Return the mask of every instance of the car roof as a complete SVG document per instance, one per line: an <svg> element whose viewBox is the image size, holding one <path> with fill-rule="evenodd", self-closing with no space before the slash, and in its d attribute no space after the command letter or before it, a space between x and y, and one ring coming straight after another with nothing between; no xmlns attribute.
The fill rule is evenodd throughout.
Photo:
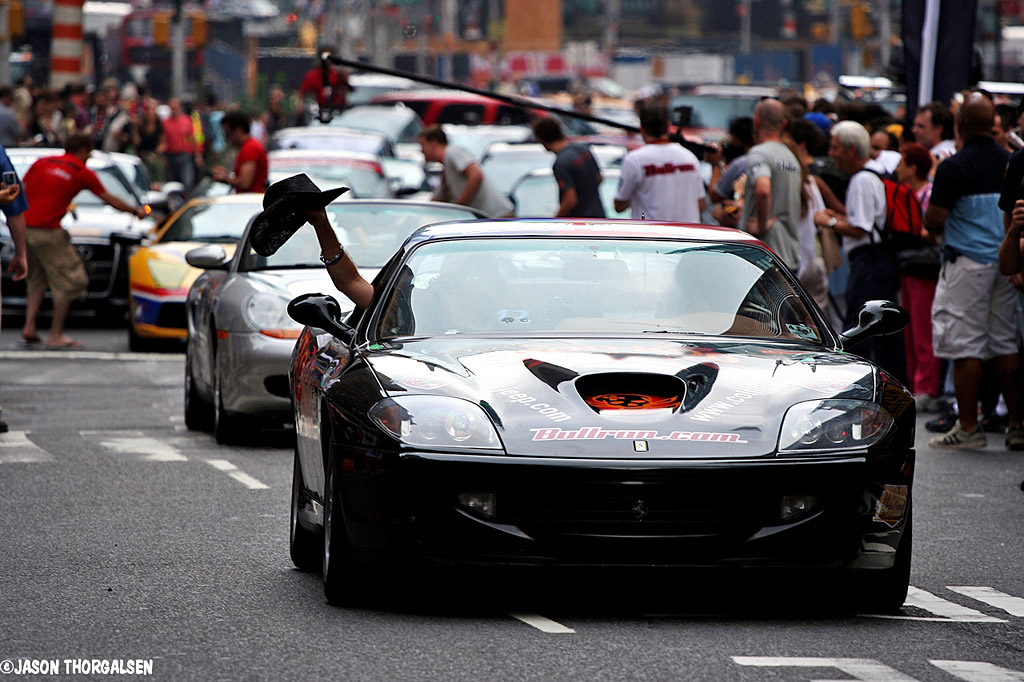
<svg viewBox="0 0 1024 682"><path fill-rule="evenodd" d="M387 117L407 119L411 119L418 118L418 114L413 110L400 102L389 103L367 104L353 106L335 114L335 119L342 119L346 116L358 114L372 115L375 117ZM336 126L336 128L345 128L342 126ZM363 129L352 129L361 131Z"/></svg>
<svg viewBox="0 0 1024 682"><path fill-rule="evenodd" d="M686 223L604 219L529 219L520 219L446 222L420 228L409 239L408 244L455 238L501 238L548 237L613 238L630 239L634 238L744 243L763 246L762 242L748 233L732 228Z"/></svg>
<svg viewBox="0 0 1024 682"><path fill-rule="evenodd" d="M62 156L67 152L62 148L15 147L6 150L9 157L16 158L30 158L37 159L58 156ZM88 159L87 166L90 168L105 168L114 165L115 161L107 152L98 151Z"/></svg>
<svg viewBox="0 0 1024 682"><path fill-rule="evenodd" d="M420 100L431 101L436 100L450 102L500 102L500 100L482 95L455 90L439 89L422 89L420 90L406 90L378 95L371 99L371 103L399 100Z"/></svg>
<svg viewBox="0 0 1024 682"><path fill-rule="evenodd" d="M286 160L299 160L303 159L322 160L334 160L341 163L348 162L359 162L380 163L381 157L373 153L342 150L296 149L280 149L268 151L268 160L272 162L277 159Z"/></svg>
<svg viewBox="0 0 1024 682"><path fill-rule="evenodd" d="M350 128L342 126L327 126L307 127L293 127L280 129L271 136L274 140L284 137L299 136L297 137L310 136L358 137L375 138L379 140L387 141L387 137L382 133L370 131L364 129Z"/></svg>

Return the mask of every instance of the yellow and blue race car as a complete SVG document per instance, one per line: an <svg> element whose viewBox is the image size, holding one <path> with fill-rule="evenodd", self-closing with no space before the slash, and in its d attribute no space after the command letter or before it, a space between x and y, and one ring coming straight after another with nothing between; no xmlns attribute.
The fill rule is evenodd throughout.
<svg viewBox="0 0 1024 682"><path fill-rule="evenodd" d="M174 339L185 340L187 336L185 302L189 289L201 271L187 264L184 257L186 252L206 244L221 244L232 251L252 218L262 210L262 194L242 194L196 199L188 202L166 220L129 259L129 345L132 350L145 350L161 340Z"/></svg>

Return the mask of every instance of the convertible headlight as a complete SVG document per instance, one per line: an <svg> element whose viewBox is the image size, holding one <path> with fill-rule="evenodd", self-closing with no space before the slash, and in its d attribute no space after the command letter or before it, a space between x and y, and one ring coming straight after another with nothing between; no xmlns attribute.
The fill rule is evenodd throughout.
<svg viewBox="0 0 1024 682"><path fill-rule="evenodd" d="M469 448L502 449L501 442L488 416L480 406L463 399L443 396L408 395L385 399L375 404L369 411L370 418L402 443L412 446L435 448Z"/></svg>
<svg viewBox="0 0 1024 682"><path fill-rule="evenodd" d="M173 262L151 258L146 263L151 276L157 287L164 289L176 289L180 288L186 278L192 270L190 266L182 262Z"/></svg>
<svg viewBox="0 0 1024 682"><path fill-rule="evenodd" d="M889 433L894 424L892 416L880 405L868 401L840 399L804 402L790 407L783 421L778 447L779 453L786 452L861 449L869 447L877 443Z"/></svg>
<svg viewBox="0 0 1024 682"><path fill-rule="evenodd" d="M301 329L287 314L287 301L277 296L267 293L259 292L251 295L244 306L245 318L251 326L262 334L275 338L292 339L298 338Z"/></svg>

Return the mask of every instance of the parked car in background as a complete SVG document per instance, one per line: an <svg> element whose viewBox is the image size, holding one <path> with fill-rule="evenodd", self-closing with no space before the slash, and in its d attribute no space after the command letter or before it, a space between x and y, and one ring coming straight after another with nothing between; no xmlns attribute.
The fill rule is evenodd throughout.
<svg viewBox="0 0 1024 682"><path fill-rule="evenodd" d="M268 153L270 182L301 173L305 173L332 184L324 186L317 180L317 185L323 189L340 186L348 186L354 198L393 198L395 194L385 174L381 157L370 154L338 150L297 149L272 151Z"/></svg>
<svg viewBox="0 0 1024 682"><path fill-rule="evenodd" d="M353 107L366 104L375 96L401 90L407 90L419 87L418 83L409 79L396 76L365 72L361 73L357 72L349 75L349 84L353 87L353 91L347 94L347 104Z"/></svg>
<svg viewBox="0 0 1024 682"><path fill-rule="evenodd" d="M424 126L415 111L400 104L392 106L353 106L335 114L328 127L341 127L383 134L387 137L398 157L422 160L418 138L420 132ZM314 127L320 127L319 122L310 124Z"/></svg>
<svg viewBox="0 0 1024 682"><path fill-rule="evenodd" d="M90 281L85 302L76 305L76 310L87 310L119 320L123 316L128 304L127 265L130 245L138 242L142 235L154 227L153 217L142 219L114 209L87 190L82 190L73 200L62 222L84 263ZM127 178L121 168L109 154L100 152L92 155L86 164L94 171L107 191L134 207L146 206L146 202L135 183ZM13 244L4 219L0 213L0 267L2 271L3 304L5 309L23 309L26 300L25 281L13 282L7 269L13 254ZM38 158L64 155L64 150L55 148L11 148L7 153L21 179Z"/></svg>
<svg viewBox="0 0 1024 682"><path fill-rule="evenodd" d="M348 151L384 157L395 157L394 148L385 134L328 125L326 126L285 128L272 134L267 151L286 150L321 150Z"/></svg>
<svg viewBox="0 0 1024 682"><path fill-rule="evenodd" d="M314 231L304 226L271 257L261 257L251 248L248 229L233 256L224 245L212 244L186 253L186 262L205 271L194 281L186 299L187 342L185 384L185 424L191 429L212 429L218 442L231 442L255 426L289 422L292 416L288 384L288 363L301 327L286 315L287 302L301 293L335 290L318 256L320 252ZM326 207L328 216L341 241L365 278L372 279L413 231L428 223L479 218L474 210L458 205L404 201L339 200Z"/></svg>
<svg viewBox="0 0 1024 682"><path fill-rule="evenodd" d="M528 173L518 180L508 194L516 207L515 212L517 217L532 217L537 218L554 217L559 207L559 196L557 183L551 168L538 168ZM620 213L614 209L614 198L619 182L620 172L619 168L601 168L602 181L598 189L606 218L622 219L629 218L631 214L629 207Z"/></svg>
<svg viewBox="0 0 1024 682"><path fill-rule="evenodd" d="M508 194L517 181L532 170L540 168L551 168L555 158L555 154L547 150L540 143L524 143L520 144L494 143L488 147L480 164L481 170L500 192Z"/></svg>
<svg viewBox="0 0 1024 682"><path fill-rule="evenodd" d="M174 339L184 341L187 335L185 316L185 302L190 286L202 272L185 262L185 254L198 246L209 244L223 245L226 253L233 253L234 246L241 237L249 221L262 210L262 195L245 193L193 200L176 212L134 251L129 260L129 312L128 329L129 345L132 350L148 350L157 341Z"/></svg>
<svg viewBox="0 0 1024 682"><path fill-rule="evenodd" d="M435 89L406 90L378 95L369 100L371 104L392 104L400 102L417 113L425 125L450 123L468 125L486 124L507 125L519 125L528 124L530 119L527 110L489 97L455 90Z"/></svg>
<svg viewBox="0 0 1024 682"><path fill-rule="evenodd" d="M529 125L477 125L443 124L442 128L450 145L458 145L470 151L476 159L481 160L491 145L497 143L516 143L528 141L534 135Z"/></svg>

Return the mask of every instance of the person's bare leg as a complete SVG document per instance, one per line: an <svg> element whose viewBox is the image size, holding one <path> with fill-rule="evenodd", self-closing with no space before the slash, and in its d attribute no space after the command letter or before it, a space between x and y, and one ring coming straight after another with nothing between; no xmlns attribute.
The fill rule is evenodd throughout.
<svg viewBox="0 0 1024 682"><path fill-rule="evenodd" d="M961 425L966 432L974 432L978 427L978 406L979 392L982 375L982 360L974 358L954 359L954 387L958 406L959 420Z"/></svg>
<svg viewBox="0 0 1024 682"><path fill-rule="evenodd" d="M45 292L38 292L27 295L24 323L22 331L22 337L26 339L34 338L38 335L37 324L38 315L43 302Z"/></svg>
<svg viewBox="0 0 1024 682"><path fill-rule="evenodd" d="M64 345L72 341L70 338L64 335L64 327L72 304L71 300L54 298L53 303L53 315L52 320L47 341L47 346L57 346Z"/></svg>

